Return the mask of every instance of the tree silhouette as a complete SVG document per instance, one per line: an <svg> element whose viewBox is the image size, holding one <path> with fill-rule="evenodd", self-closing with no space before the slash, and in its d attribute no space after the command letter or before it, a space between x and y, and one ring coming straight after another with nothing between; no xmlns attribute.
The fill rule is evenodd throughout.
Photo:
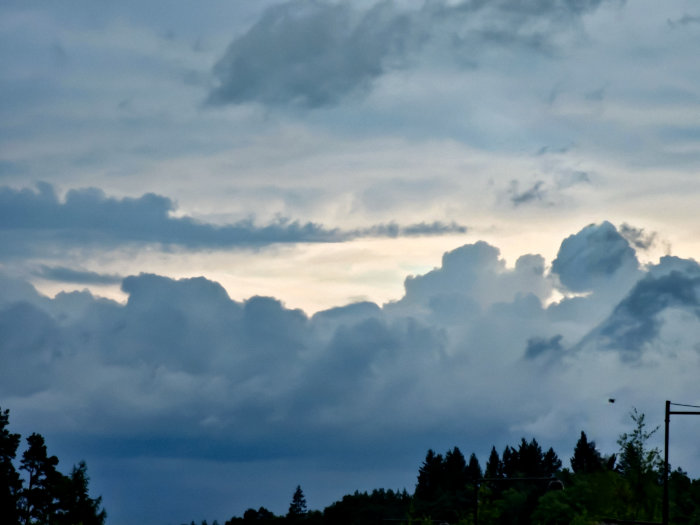
<svg viewBox="0 0 700 525"><path fill-rule="evenodd" d="M56 510L56 496L55 489L60 481L60 474L56 469L59 459L55 456L48 456L44 438L40 434L34 433L27 438L28 448L23 454L20 469L27 472L28 480L28 487L22 491L24 525L29 525L35 523L47 523Z"/></svg>
<svg viewBox="0 0 700 525"><path fill-rule="evenodd" d="M59 510L58 516L56 521L57 525L72 525L77 523L83 525L103 525L106 518L106 513L104 509L100 510L101 497L93 499L89 496L88 489L89 478L86 472L87 468L85 462L81 461L78 466L74 466L70 476L62 476L61 483L58 490Z"/></svg>
<svg viewBox="0 0 700 525"><path fill-rule="evenodd" d="M299 484L297 487L293 495L288 512L287 517L293 520L298 519L304 517L307 513L307 506L305 498L302 490Z"/></svg>
<svg viewBox="0 0 700 525"><path fill-rule="evenodd" d="M444 462L441 454L437 454L430 448L422 465L419 469L418 479L415 491L415 498L422 500L434 500L438 494L440 487L444 469Z"/></svg>
<svg viewBox="0 0 700 525"><path fill-rule="evenodd" d="M335 502L323 510L323 523L338 525L386 525L389 521L403 518L409 513L412 497L405 491L399 493L392 490L376 489L370 493L357 491L353 494L344 496L341 501Z"/></svg>
<svg viewBox="0 0 700 525"><path fill-rule="evenodd" d="M9 423L9 409L3 412L0 408L0 516L3 516L6 523L13 525L19 523L20 519L18 506L19 500L19 496L22 486L21 478L16 470L13 462L16 456L21 437L19 434L10 433L6 427Z"/></svg>
<svg viewBox="0 0 700 525"><path fill-rule="evenodd" d="M485 469L485 477L490 478L503 478L503 465L494 445L491 450L491 452L486 464Z"/></svg>
<svg viewBox="0 0 700 525"><path fill-rule="evenodd" d="M467 478L470 483L474 483L480 478L482 477L482 473L480 465L478 459L474 453L472 453L466 470Z"/></svg>
<svg viewBox="0 0 700 525"><path fill-rule="evenodd" d="M449 449L445 455L444 466L444 472L440 484L445 491L452 492L463 492L467 482L467 465L464 456L461 452L458 447L454 447L451 451Z"/></svg>
<svg viewBox="0 0 700 525"><path fill-rule="evenodd" d="M601 455L595 447L595 442L589 442L585 433L581 430L581 435L575 447L574 454L570 459L572 471L577 474L582 474L598 472L602 470L604 465L604 461Z"/></svg>
<svg viewBox="0 0 700 525"><path fill-rule="evenodd" d="M21 438L19 434L10 433L7 427L9 423L9 410L0 410L0 523L10 525L104 525L106 512L100 508L101 497L94 499L89 496L88 487L87 467L83 461L74 467L70 475L66 476L57 470L58 457L48 455L44 437L35 432L27 438L27 448L22 455L19 469L26 472L24 481L15 468L14 461Z"/></svg>
<svg viewBox="0 0 700 525"><path fill-rule="evenodd" d="M655 503L659 498L661 469L664 465L658 448L647 448L647 442L658 429L658 426L649 432L646 428L645 415L634 408L630 414L634 427L631 433L623 433L617 441L620 448L618 468L629 485L630 491L622 496L628 502L631 519L643 518L653 519L658 512Z"/></svg>

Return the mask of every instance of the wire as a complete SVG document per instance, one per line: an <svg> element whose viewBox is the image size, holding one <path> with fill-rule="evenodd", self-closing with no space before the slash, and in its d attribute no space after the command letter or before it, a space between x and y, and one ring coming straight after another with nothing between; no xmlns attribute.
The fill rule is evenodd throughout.
<svg viewBox="0 0 700 525"><path fill-rule="evenodd" d="M675 403L671 402L670 405L677 406L693 408L700 408L700 406L696 405L685 404Z"/></svg>

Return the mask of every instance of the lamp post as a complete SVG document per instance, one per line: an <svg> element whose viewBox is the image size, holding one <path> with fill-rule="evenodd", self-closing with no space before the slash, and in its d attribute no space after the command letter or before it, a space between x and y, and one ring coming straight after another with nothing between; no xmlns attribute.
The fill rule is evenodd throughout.
<svg viewBox="0 0 700 525"><path fill-rule="evenodd" d="M692 408L700 408L700 406L679 404L666 400L665 405L665 435L663 485L662 521L663 525L669 525L669 489L668 485L669 477L669 463L668 459L669 441L669 437L670 415L700 415L700 411L687 411L671 410L671 405L676 406Z"/></svg>

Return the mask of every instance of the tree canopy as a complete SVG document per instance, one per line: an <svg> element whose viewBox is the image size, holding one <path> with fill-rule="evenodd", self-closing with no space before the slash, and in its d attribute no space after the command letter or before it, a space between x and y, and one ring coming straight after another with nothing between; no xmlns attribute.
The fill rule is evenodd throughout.
<svg viewBox="0 0 700 525"><path fill-rule="evenodd" d="M82 461L74 467L69 475L62 474L57 468L59 461L57 457L48 454L44 436L34 432L26 439L27 447L20 458L19 471L14 465L21 438L19 434L10 433L7 427L9 423L9 410L0 411L0 514L3 524L12 525L104 525L107 513L101 508L101 497L90 498L88 487L87 465Z"/></svg>
<svg viewBox="0 0 700 525"><path fill-rule="evenodd" d="M615 454L603 455L582 430L569 461L570 468L565 468L553 448L543 448L536 439L522 439L514 446L506 446L500 455L493 446L483 470L476 455L471 453L468 462L461 450L456 446L442 453L429 449L418 469L414 492L375 489L369 493L356 491L320 511L307 511L301 487L297 487L287 517L275 516L264 509L246 511L243 518L232 518L226 524L302 522L311 525L369 525L442 523L472 525L477 512L479 525L594 525L608 520L627 521L660 521L662 464L658 450L649 446L649 440L655 430L647 429L644 415L632 410L632 430L619 436L619 449ZM670 522L679 525L700 525L700 479L692 480L679 468L670 474ZM305 512L301 513L291 510L303 508Z"/></svg>

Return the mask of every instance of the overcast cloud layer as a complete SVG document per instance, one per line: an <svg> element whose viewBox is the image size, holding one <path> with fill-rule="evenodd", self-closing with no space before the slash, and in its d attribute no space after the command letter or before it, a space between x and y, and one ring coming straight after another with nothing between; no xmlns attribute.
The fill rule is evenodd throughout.
<svg viewBox="0 0 700 525"><path fill-rule="evenodd" d="M100 3L70 0L62 2L3 1L0 13L0 406L10 409L14 431L43 433L65 468L86 458L94 492L103 494L111 525L166 524L226 518L263 505L284 513L296 484L301 484L312 507L320 508L349 491L412 487L426 449L475 451L483 462L490 449L531 437L558 450L565 461L582 429L610 454L633 405L661 424L664 400L698 404L700 245L697 205L700 198L700 69L700 7L687 0L429 0L393 1L270 0ZM672 461L700 477L696 424L674 421Z"/></svg>

